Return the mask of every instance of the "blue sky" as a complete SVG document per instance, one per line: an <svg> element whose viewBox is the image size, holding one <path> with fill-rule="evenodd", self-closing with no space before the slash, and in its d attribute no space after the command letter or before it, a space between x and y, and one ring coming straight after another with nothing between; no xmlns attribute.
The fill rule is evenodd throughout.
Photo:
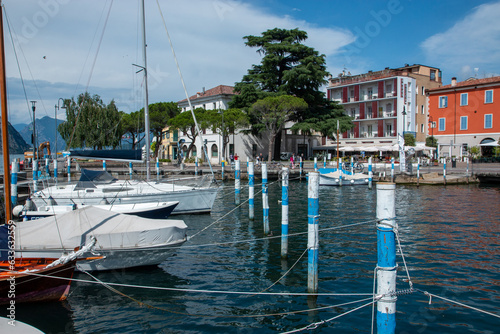
<svg viewBox="0 0 500 334"><path fill-rule="evenodd" d="M444 0L440 1L420 0L351 1L323 0L300 1L296 0L265 0L243 1L221 0L159 0L182 71L189 95L222 84L231 85L240 80L252 64L259 63L260 59L255 50L244 46L243 35L260 35L263 31L277 27L289 29L298 28L307 32L309 37L305 43L326 56L329 73L335 76L345 68L353 74L418 63L438 67L443 71L443 83L448 84L454 75L460 80L473 76L483 77L500 74L500 1L458 0ZM87 90L92 94L99 94L107 104L113 98L121 110L128 112L140 109L143 104L141 75L132 64L142 64L138 24L138 0L133 0L3 0L10 24L5 29L7 35L11 31L14 36L20 72L9 35L6 40L9 110L10 121L14 124L31 122L30 104L26 102L20 78L22 73L28 101L37 100L37 118L45 116L54 117L54 106L60 97L69 98ZM185 98L166 35L156 1L146 0L150 103L162 101L178 101ZM60 110L57 118L64 119L64 110Z"/></svg>

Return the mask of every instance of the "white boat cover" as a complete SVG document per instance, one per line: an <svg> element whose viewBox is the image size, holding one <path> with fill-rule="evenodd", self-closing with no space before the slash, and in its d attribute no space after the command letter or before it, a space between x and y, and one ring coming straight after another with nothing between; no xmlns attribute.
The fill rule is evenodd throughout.
<svg viewBox="0 0 500 334"><path fill-rule="evenodd" d="M159 219L148 219L140 217L116 213L90 206L59 215L31 221L19 222L16 227L16 249L21 251L61 249L71 251L76 247L80 247L86 244L93 235L97 239L95 250L125 250L157 247L167 245L174 245L185 241L187 227L183 220Z"/></svg>

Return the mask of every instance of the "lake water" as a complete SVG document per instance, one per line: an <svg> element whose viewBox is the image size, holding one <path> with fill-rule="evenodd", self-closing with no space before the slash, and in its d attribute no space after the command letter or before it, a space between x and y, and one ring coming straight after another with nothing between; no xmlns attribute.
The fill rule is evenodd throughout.
<svg viewBox="0 0 500 334"><path fill-rule="evenodd" d="M121 294L111 291L102 285L74 282L68 301L61 303L17 306L17 318L50 333L276 333L302 328L311 323L329 319L368 302L362 300L371 296L319 296L316 301L304 296L270 295L247 295L201 292L195 290L244 292L303 293L307 291L307 254L301 258L307 247L307 233L289 237L289 259L280 260L281 238L264 238L260 194L256 195L255 220L249 221L247 204L228 214L234 207L234 190L232 182L219 193L212 215L177 216L185 221L193 238L180 247L172 257L158 267L94 274L101 281L147 286L177 288L177 291L117 287ZM397 187L396 209L402 247L415 288L470 305L500 315L500 187L458 186ZM319 293L371 294L373 289L373 271L377 261L375 217L376 191L361 187L320 187L320 229L340 228L320 231L319 276ZM498 333L500 319L433 298L432 303L421 293L398 296L396 333ZM372 307L368 306L305 333L369 333L371 329ZM307 232L307 183L303 182L290 182L290 234ZM282 191L277 183L270 186L270 226L274 236L280 236L281 212L278 202ZM408 289L403 264L399 255L397 289ZM74 277L83 280L93 279L80 272ZM359 222L371 222L345 228L340 227ZM197 234L218 219L216 224ZM332 307L354 301L349 305Z"/></svg>

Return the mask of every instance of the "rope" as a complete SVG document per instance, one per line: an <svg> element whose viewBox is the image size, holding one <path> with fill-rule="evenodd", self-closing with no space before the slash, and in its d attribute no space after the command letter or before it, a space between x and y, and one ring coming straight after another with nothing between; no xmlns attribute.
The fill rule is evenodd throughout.
<svg viewBox="0 0 500 334"><path fill-rule="evenodd" d="M404 254L401 245L398 231L397 226L393 229L396 236L396 239L398 243L399 250L401 254L402 260L404 264L405 270L408 278L408 282L411 290L412 288L413 290L413 285L406 262Z"/></svg>

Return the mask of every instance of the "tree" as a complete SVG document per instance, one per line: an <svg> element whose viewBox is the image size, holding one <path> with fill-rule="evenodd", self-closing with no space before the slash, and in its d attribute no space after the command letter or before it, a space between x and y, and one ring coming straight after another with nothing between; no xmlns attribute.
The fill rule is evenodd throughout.
<svg viewBox="0 0 500 334"><path fill-rule="evenodd" d="M426 138L426 142L425 145L429 147L437 147L437 144L438 142L436 138L432 136Z"/></svg>
<svg viewBox="0 0 500 334"><path fill-rule="evenodd" d="M407 146L416 146L416 140L414 135L409 133L405 133L404 136L404 145Z"/></svg>
<svg viewBox="0 0 500 334"><path fill-rule="evenodd" d="M275 28L262 33L262 36L245 36L247 46L256 47L258 53L263 56L261 63L253 66L243 78L241 82L236 83L234 90L240 94L233 97L230 107L247 109L258 100L269 96L290 95L302 98L307 103L308 108L294 114L290 120L300 122L313 123L320 132L331 132L334 128L327 125L336 123L335 119L341 117L340 111L342 107L328 101L320 90L321 86L327 83L326 79L329 74L326 69L325 55L321 55L312 48L302 44L307 38L307 33L297 29L290 30ZM253 134L259 133L263 125L258 123L256 118L249 114L251 129ZM281 132L276 137L277 143L275 150L275 156L279 154L281 138ZM352 128L352 122L348 119L344 118L342 123L347 127ZM329 120L334 117L333 121L326 124L324 120Z"/></svg>
<svg viewBox="0 0 500 334"><path fill-rule="evenodd" d="M66 142L68 148L91 147L95 149L101 149L109 146L114 148L119 145L122 134L120 119L120 114L113 100L106 106L97 94L92 96L87 92L79 95L76 102L74 98L64 100L64 104L66 108L66 121L58 126L58 131Z"/></svg>
<svg viewBox="0 0 500 334"><path fill-rule="evenodd" d="M159 143L161 142L163 130L166 126L169 120L175 117L180 114L180 110L175 102L161 102L149 105L150 130L153 134L156 139L156 143L154 151L154 157L158 156Z"/></svg>
<svg viewBox="0 0 500 334"><path fill-rule="evenodd" d="M260 124L264 126L261 130L266 130L269 134L269 142L268 161L271 161L272 154L277 135L283 130L285 123L294 117L296 113L303 112L307 107L307 103L301 98L287 95L275 96L277 97L270 96L256 102L252 105L250 112L251 116L258 120Z"/></svg>
<svg viewBox="0 0 500 334"><path fill-rule="evenodd" d="M247 115L240 109L235 108L231 108L226 110L207 110L206 115L207 126L211 129L213 133L217 133L222 136L223 140L222 147L223 156L225 159L226 148L228 143L230 139L230 135L238 132L239 130L248 128L249 124Z"/></svg>
<svg viewBox="0 0 500 334"><path fill-rule="evenodd" d="M123 134L130 138L129 141L132 146L132 150L136 148L136 143L140 142L144 137L144 135L141 136L144 132L145 123L143 110L139 111L131 112L130 114L122 113L122 117L121 121Z"/></svg>
<svg viewBox="0 0 500 334"><path fill-rule="evenodd" d="M194 120L190 111L185 111L187 112L182 112L173 118L169 119L167 123L170 126L183 132L191 141L188 147L186 154L186 158L189 157L193 147L195 146L195 141L198 135L195 124ZM197 108L193 111L200 127L200 131L208 127L206 120L206 116L205 109L201 108Z"/></svg>

